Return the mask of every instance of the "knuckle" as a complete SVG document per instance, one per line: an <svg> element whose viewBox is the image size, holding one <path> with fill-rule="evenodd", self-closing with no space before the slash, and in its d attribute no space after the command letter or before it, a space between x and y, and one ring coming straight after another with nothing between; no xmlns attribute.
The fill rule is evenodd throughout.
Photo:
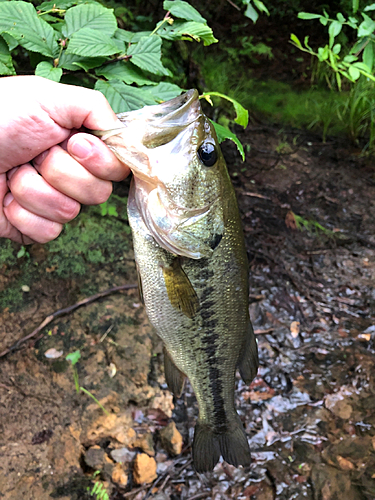
<svg viewBox="0 0 375 500"><path fill-rule="evenodd" d="M58 209L58 214L61 219L63 222L67 222L72 220L79 214L81 206L78 202L70 198L64 197L64 198L60 204L59 211Z"/></svg>
<svg viewBox="0 0 375 500"><path fill-rule="evenodd" d="M100 189L95 193L94 199L92 204L96 204L95 205L103 203L108 200L108 199L112 192L112 183L108 182L103 182Z"/></svg>

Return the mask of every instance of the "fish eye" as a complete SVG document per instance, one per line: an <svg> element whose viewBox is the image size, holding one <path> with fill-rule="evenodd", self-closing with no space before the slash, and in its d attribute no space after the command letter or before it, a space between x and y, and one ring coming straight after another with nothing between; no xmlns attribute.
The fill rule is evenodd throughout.
<svg viewBox="0 0 375 500"><path fill-rule="evenodd" d="M217 152L215 147L213 143L206 142L201 145L198 150L198 155L200 160L205 166L209 167L213 166L216 162L218 158Z"/></svg>

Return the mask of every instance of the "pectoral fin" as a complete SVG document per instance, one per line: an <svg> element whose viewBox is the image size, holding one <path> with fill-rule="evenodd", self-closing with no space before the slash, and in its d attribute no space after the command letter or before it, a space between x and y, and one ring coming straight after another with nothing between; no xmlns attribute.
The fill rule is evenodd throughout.
<svg viewBox="0 0 375 500"><path fill-rule="evenodd" d="M173 262L171 266L167 267L163 267L163 273L168 296L172 306L179 310L189 318L193 318L197 311L199 303L197 295L189 279L182 268L179 260L177 257Z"/></svg>
<svg viewBox="0 0 375 500"><path fill-rule="evenodd" d="M239 368L240 374L243 380L249 385L255 377L259 366L258 353L257 345L254 333L253 328L249 321L249 326L246 338L242 356L239 363Z"/></svg>
<svg viewBox="0 0 375 500"><path fill-rule="evenodd" d="M177 397L180 397L182 392L185 378L185 375L177 368L172 359L170 355L164 346L163 352L164 354L164 366L166 382L170 391Z"/></svg>

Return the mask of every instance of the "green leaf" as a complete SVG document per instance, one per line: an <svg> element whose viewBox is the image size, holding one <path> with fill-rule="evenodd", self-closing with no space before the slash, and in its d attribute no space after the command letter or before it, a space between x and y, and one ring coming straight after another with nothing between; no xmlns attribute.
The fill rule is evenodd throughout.
<svg viewBox="0 0 375 500"><path fill-rule="evenodd" d="M8 46L10 51L14 50L19 44L19 42L13 37L9 34L7 33L3 33L2 36L6 42Z"/></svg>
<svg viewBox="0 0 375 500"><path fill-rule="evenodd" d="M248 111L239 103L234 99L224 94L222 94L218 92L206 92L208 93L203 93L201 97L203 98L210 99L212 95L213 96L217 96L227 100L231 102L233 105L236 113L236 117L234 121L245 128L247 126L248 122Z"/></svg>
<svg viewBox="0 0 375 500"><path fill-rule="evenodd" d="M364 63L368 66L369 72L371 72L373 67L374 54L373 45L373 44L370 40L369 42L364 49L362 58Z"/></svg>
<svg viewBox="0 0 375 500"><path fill-rule="evenodd" d="M359 77L360 76L360 72L357 68L352 65L350 65L348 71L350 76L352 80L356 81Z"/></svg>
<svg viewBox="0 0 375 500"><path fill-rule="evenodd" d="M320 17L320 19L319 20L322 25L325 26L327 25L329 20L325 17Z"/></svg>
<svg viewBox="0 0 375 500"><path fill-rule="evenodd" d="M115 79L123 81L127 84L130 85L134 83L138 85L156 85L157 83L152 81L145 76L143 72L131 63L131 61L118 61L98 68L95 72L98 76L104 76L106 79L111 80Z"/></svg>
<svg viewBox="0 0 375 500"><path fill-rule="evenodd" d="M344 16L339 12L338 14L337 12L337 17L338 21L342 24L343 22L344 24L346 20Z"/></svg>
<svg viewBox="0 0 375 500"><path fill-rule="evenodd" d="M255 10L251 3L249 3L244 13L245 16L249 18L255 23L257 20L259 16L258 12Z"/></svg>
<svg viewBox="0 0 375 500"><path fill-rule="evenodd" d="M332 21L330 25L328 31L330 38L332 41L333 44L333 39L341 32L342 28L342 23L338 21Z"/></svg>
<svg viewBox="0 0 375 500"><path fill-rule="evenodd" d="M8 46L4 39L0 36L0 75L9 76L14 75L16 74L15 70L13 66L12 56L10 54Z"/></svg>
<svg viewBox="0 0 375 500"><path fill-rule="evenodd" d="M163 8L168 11L172 14L172 16L190 21L195 21L199 23L202 23L206 24L206 19L202 17L198 11L188 3L183 1L178 0L170 1L165 0L163 4Z"/></svg>
<svg viewBox="0 0 375 500"><path fill-rule="evenodd" d="M78 362L81 357L80 351L78 350L76 350L76 351L67 355L65 359L68 361L70 361L73 366Z"/></svg>
<svg viewBox="0 0 375 500"><path fill-rule="evenodd" d="M337 55L338 54L340 53L341 48L341 44L338 44L338 43L334 45L332 49L333 54Z"/></svg>
<svg viewBox="0 0 375 500"><path fill-rule="evenodd" d="M352 7L353 13L354 15L357 11L359 7L359 0L352 0ZM364 10L366 10L365 8Z"/></svg>
<svg viewBox="0 0 375 500"><path fill-rule="evenodd" d="M43 77L51 80L57 82L59 82L61 78L62 74L62 70L63 69L54 67L51 63L46 61L41 61L37 66L35 70L35 75Z"/></svg>
<svg viewBox="0 0 375 500"><path fill-rule="evenodd" d="M218 42L218 41L214 36L211 28L206 25L200 23L192 22L187 22L175 21L173 25L169 25L165 26L158 31L159 36L166 39L171 40L186 40L190 41L194 40L198 42L202 40L205 46Z"/></svg>
<svg viewBox="0 0 375 500"><path fill-rule="evenodd" d="M149 31L131 32L123 29L118 28L114 34L114 38L122 41L126 43L137 43L143 37L145 37L151 35L151 31Z"/></svg>
<svg viewBox="0 0 375 500"><path fill-rule="evenodd" d="M363 13L364 21L359 25L357 35L358 33L358 37L371 36L375 29L375 23L370 17Z"/></svg>
<svg viewBox="0 0 375 500"><path fill-rule="evenodd" d="M113 55L120 52L120 51L117 45L111 38L111 37L97 30L89 28L83 28L72 35L67 48L67 54L74 54L87 57L96 57Z"/></svg>
<svg viewBox="0 0 375 500"><path fill-rule="evenodd" d="M241 143L235 134L228 129L221 125L213 121L211 121L214 127L219 143L220 143L227 139L232 140L236 145L241 155L243 162L245 159L245 155L243 147Z"/></svg>
<svg viewBox="0 0 375 500"><path fill-rule="evenodd" d="M318 57L320 61L324 61L328 59L329 55L329 49L327 45L323 48L324 47L319 47L318 50Z"/></svg>
<svg viewBox="0 0 375 500"><path fill-rule="evenodd" d="M267 14L267 15L271 15L270 14L267 8L261 0L253 0L254 4L258 9L261 12L263 12Z"/></svg>
<svg viewBox="0 0 375 500"><path fill-rule="evenodd" d="M170 72L161 64L161 47L162 41L159 36L155 35L147 37L142 37L137 44L131 44L128 50L127 54L132 56L131 62L140 68L149 72L159 75L170 76Z"/></svg>
<svg viewBox="0 0 375 500"><path fill-rule="evenodd" d="M166 82L162 82L152 87L144 87L154 98L159 103L169 100L181 94L184 91L180 87L174 84Z"/></svg>
<svg viewBox="0 0 375 500"><path fill-rule="evenodd" d="M305 12L299 12L298 14L298 18L300 19L309 20L322 18L324 16L322 16L318 14L309 13Z"/></svg>
<svg viewBox="0 0 375 500"><path fill-rule="evenodd" d="M367 6L362 10L366 11L364 12L371 11L375 10L375 3Z"/></svg>
<svg viewBox="0 0 375 500"><path fill-rule="evenodd" d="M33 52L38 52L47 57L55 57L57 53L58 47L55 36L55 32L51 26L43 20L39 18L33 5L23 1L9 1L0 3L0 33L7 33L17 40L20 45Z"/></svg>
<svg viewBox="0 0 375 500"><path fill-rule="evenodd" d="M112 9L108 9L97 3L89 3L70 8L66 13L65 20L66 25L62 31L65 37L70 38L72 34L83 28L89 28L93 30L98 30L103 34L110 36L114 34L117 28L117 22Z"/></svg>
<svg viewBox="0 0 375 500"><path fill-rule="evenodd" d="M98 80L95 85L95 89L103 93L107 99L115 113L124 112L138 109L146 105L151 105L156 103L152 96L145 90L129 86L118 80L113 80L109 82Z"/></svg>
<svg viewBox="0 0 375 500"><path fill-rule="evenodd" d="M343 60L344 62L351 63L357 60L357 56L353 55L349 55L345 56Z"/></svg>
<svg viewBox="0 0 375 500"><path fill-rule="evenodd" d="M297 45L298 48L302 48L302 44L301 43L296 35L292 33L290 36L292 42L296 45Z"/></svg>
<svg viewBox="0 0 375 500"><path fill-rule="evenodd" d="M58 67L60 67L72 71L74 71L84 68L86 72L90 69L95 68L101 65L106 61L106 57L91 57L93 58L79 56L74 54L70 54L64 50L59 60Z"/></svg>

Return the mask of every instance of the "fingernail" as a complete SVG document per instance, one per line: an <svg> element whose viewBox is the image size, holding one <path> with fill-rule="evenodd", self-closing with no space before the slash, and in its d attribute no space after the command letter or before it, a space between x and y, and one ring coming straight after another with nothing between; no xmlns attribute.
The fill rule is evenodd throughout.
<svg viewBox="0 0 375 500"><path fill-rule="evenodd" d="M7 172L7 176L8 180L12 180L11 179L16 171L20 168L19 167L15 167L13 168Z"/></svg>
<svg viewBox="0 0 375 500"><path fill-rule="evenodd" d="M3 206L6 207L10 205L10 204L14 199L13 195L11 193L7 193L5 197L4 198L3 202Z"/></svg>
<svg viewBox="0 0 375 500"><path fill-rule="evenodd" d="M80 159L84 159L88 157L92 152L93 147L91 143L85 139L81 138L78 140L73 140L70 144L70 153L74 155L76 157Z"/></svg>

